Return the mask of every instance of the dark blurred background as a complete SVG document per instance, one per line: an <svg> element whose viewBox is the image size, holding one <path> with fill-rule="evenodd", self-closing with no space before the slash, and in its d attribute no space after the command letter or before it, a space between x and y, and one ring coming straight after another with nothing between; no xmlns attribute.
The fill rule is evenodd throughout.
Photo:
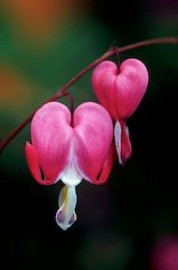
<svg viewBox="0 0 178 270"><path fill-rule="evenodd" d="M163 235L177 236L178 229L177 150L177 133L176 128L177 118L178 78L178 45L157 45L133 50L120 55L121 60L131 57L136 57L145 63L149 71L150 79L148 90L140 106L128 122L133 149L133 156L123 168L116 164L107 183L102 186L94 186L84 181L78 187L78 201L77 208L78 220L66 233L57 227L54 218L57 207L58 194L63 184L46 187L40 186L33 180L26 163L24 155L24 142L30 139L30 129L29 125L14 139L1 156L1 251L1 256L5 261L6 270L11 262L14 267L26 269L43 269L70 268L86 270L131 270L164 269L153 268L151 262L155 246ZM167 36L178 36L178 0L137 0L133 1L71 0L0 0L0 137L4 138L34 110L84 67L105 52L113 42L120 46L151 38ZM89 73L69 89L74 96L76 105L89 100L96 100L92 91ZM165 270L172 270L171 266Z"/></svg>

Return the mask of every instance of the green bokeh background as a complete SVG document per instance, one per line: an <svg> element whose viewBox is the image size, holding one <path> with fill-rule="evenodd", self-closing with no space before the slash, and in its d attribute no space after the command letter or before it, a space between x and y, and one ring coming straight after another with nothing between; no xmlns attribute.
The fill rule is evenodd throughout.
<svg viewBox="0 0 178 270"><path fill-rule="evenodd" d="M132 117L128 121L133 149L133 154L129 162L123 168L116 164L107 183L102 186L94 186L84 181L78 186L78 203L77 207L78 221L66 232L61 231L55 223L54 217L57 209L57 203L59 191L62 187L61 183L47 187L40 186L33 180L27 167L24 155L24 147L25 141L30 140L30 128L29 124L9 145L1 156L1 245L7 269L9 263L24 269L54 269L64 267L69 268L92 270L98 269L103 270L145 270L150 269L150 260L153 248L160 236L166 234L178 235L178 214L177 165L177 133L176 129L177 119L178 73L178 45L156 45L127 52L120 55L121 61L129 57L136 57L145 63L149 71L150 79L148 90L140 106ZM28 28L17 14L16 9L12 9L5 0L0 2L0 92L1 96L0 105L0 133L2 140L34 110L83 68L102 54L110 47L113 42L119 46L125 45L149 38L168 36L178 36L178 1L138 1L83 1L69 1L70 5L78 6L70 10L63 19L58 18L46 32L40 34L38 19L32 17L33 23L39 31L35 32L35 28ZM69 89L74 97L76 106L85 101L97 101L91 89L91 71ZM29 10L35 9L30 1L25 2L31 6ZM62 102L68 105L67 101L63 98Z"/></svg>

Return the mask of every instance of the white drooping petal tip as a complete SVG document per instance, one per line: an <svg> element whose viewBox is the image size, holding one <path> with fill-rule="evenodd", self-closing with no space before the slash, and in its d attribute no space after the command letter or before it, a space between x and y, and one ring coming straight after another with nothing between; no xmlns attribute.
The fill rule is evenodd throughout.
<svg viewBox="0 0 178 270"><path fill-rule="evenodd" d="M70 227L71 227L74 222L76 221L77 217L75 212L76 202L77 204L76 187L74 186L64 186L61 191L59 196L59 200L58 205L59 203L59 208L56 214L56 216L55 218L58 225L62 230L66 230Z"/></svg>

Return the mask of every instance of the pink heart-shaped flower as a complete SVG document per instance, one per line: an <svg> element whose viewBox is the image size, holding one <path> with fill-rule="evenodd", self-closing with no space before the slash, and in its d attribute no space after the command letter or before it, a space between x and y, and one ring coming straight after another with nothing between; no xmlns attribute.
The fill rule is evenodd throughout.
<svg viewBox="0 0 178 270"><path fill-rule="evenodd" d="M113 125L109 114L101 105L91 102L84 103L77 108L72 117L68 108L63 104L56 102L51 102L41 107L36 113L32 121L31 130L32 144L28 143L26 145L25 151L28 165L34 178L41 184L45 185L49 185L54 183L60 179L64 173L70 167L76 171L76 174L79 174L81 179L84 178L96 184L102 182L106 181L112 166L111 145L113 134ZM43 173L45 179L42 179L41 172ZM100 173L103 177L99 177ZM100 181L96 179L100 178Z"/></svg>
<svg viewBox="0 0 178 270"><path fill-rule="evenodd" d="M32 144L27 142L25 148L25 152L28 165L31 172L36 181L43 185L50 185L56 183L60 178L66 186L60 192L58 204L59 208L56 214L56 223L64 230L68 229L76 220L77 216L75 212L75 208L77 203L76 186L80 183L83 178L94 184L101 184L106 181L112 168L114 160L112 140L113 140L113 125L112 120L107 110L100 105L92 102L88 102L81 105L76 109L73 115L65 105L57 102L52 102L44 105L37 111L32 120L31 129Z"/></svg>
<svg viewBox="0 0 178 270"><path fill-rule="evenodd" d="M121 64L119 72L117 67L115 63L111 61L105 61L98 65L94 70L92 76L92 83L95 94L99 101L110 113L114 120L121 119L127 119L135 111L142 99L144 95L148 85L148 73L146 68L144 64L140 61L136 59L131 58L126 60Z"/></svg>

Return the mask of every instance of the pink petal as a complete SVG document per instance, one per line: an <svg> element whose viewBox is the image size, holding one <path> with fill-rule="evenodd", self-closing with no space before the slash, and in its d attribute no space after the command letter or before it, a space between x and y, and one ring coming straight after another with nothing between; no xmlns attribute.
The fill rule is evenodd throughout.
<svg viewBox="0 0 178 270"><path fill-rule="evenodd" d="M27 163L32 174L32 175L37 182L43 185L48 185L53 184L48 180L49 181L44 181L44 179L42 179L40 168L38 157L35 148L31 144L27 142L25 146L25 152Z"/></svg>
<svg viewBox="0 0 178 270"><path fill-rule="evenodd" d="M97 177L92 179L92 183L98 185L105 183L107 180L114 165L115 159L116 161L116 155L115 146L113 143L110 148L109 152L106 158L102 168L98 176Z"/></svg>
<svg viewBox="0 0 178 270"><path fill-rule="evenodd" d="M103 61L102 63L97 66L94 70L92 74L92 83L95 94L99 101L108 111L114 119L117 119L117 110L115 93L115 89L114 87L117 74L117 67L115 63L110 61Z"/></svg>
<svg viewBox="0 0 178 270"><path fill-rule="evenodd" d="M31 127L32 145L35 150L29 149L29 146L27 146L27 158L30 169L36 180L41 183L41 180L39 180L39 175L37 172L37 167L40 167L45 177L44 184L55 183L60 177L60 173L65 169L69 162L70 156L71 144L70 142L72 138L73 131L70 125L71 119L70 112L66 106L60 103L56 102L52 102L46 104L39 109L36 113L32 121ZM36 161L36 165L32 166L34 162L30 160L35 157ZM38 163L37 160L36 155L38 158Z"/></svg>
<svg viewBox="0 0 178 270"><path fill-rule="evenodd" d="M101 171L109 153L113 136L113 126L112 121L108 113L101 105L92 102L88 102L79 106L74 113L74 130L76 141L75 149L76 153L76 165L81 175L87 180L95 182L96 181L92 179L96 179Z"/></svg>
<svg viewBox="0 0 178 270"><path fill-rule="evenodd" d="M120 67L120 71L119 75L116 76L115 85L115 90L117 102L117 113L118 119L126 119L135 111L142 99L146 91L148 84L148 73L146 68L144 64L140 61L132 58L133 59L128 59L123 62Z"/></svg>

